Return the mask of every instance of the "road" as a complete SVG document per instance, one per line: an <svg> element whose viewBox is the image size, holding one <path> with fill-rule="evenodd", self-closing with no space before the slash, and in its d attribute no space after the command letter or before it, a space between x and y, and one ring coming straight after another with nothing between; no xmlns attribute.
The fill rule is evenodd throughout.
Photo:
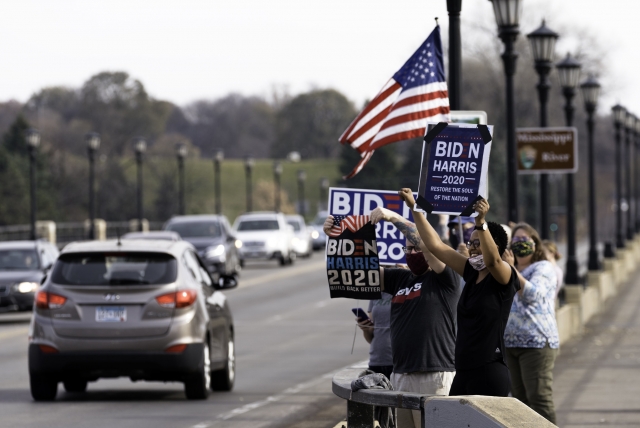
<svg viewBox="0 0 640 428"><path fill-rule="evenodd" d="M90 384L85 394L68 394L60 384L57 400L52 403L34 403L30 396L27 363L28 314L17 316L3 314L0 318L0 427L9 427L150 427L228 428L235 427L303 427L308 420L315 420L314 427L333 427L346 413L346 404L331 393L331 374L344 367L368 359L368 346L359 332L351 355L355 324L350 310L357 302L344 299L330 300L322 254L317 252L310 260L298 260L294 266L282 268L275 263L251 264L243 271L239 288L224 292L232 309L236 328L237 376L234 391L227 393L214 393L205 401L186 401L181 383L132 382L127 378L101 380Z"/></svg>

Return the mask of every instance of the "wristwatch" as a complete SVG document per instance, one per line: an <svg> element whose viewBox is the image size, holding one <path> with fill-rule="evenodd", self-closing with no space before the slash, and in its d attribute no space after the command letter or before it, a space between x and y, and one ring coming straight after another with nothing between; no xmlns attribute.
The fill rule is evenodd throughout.
<svg viewBox="0 0 640 428"><path fill-rule="evenodd" d="M483 223L483 224L479 226L477 224L474 228L474 230L483 231L489 230L486 222Z"/></svg>

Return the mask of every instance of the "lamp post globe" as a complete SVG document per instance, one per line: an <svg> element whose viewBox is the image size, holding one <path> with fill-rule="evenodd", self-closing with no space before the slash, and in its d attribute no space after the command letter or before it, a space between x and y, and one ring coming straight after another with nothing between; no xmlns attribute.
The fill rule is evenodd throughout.
<svg viewBox="0 0 640 428"><path fill-rule="evenodd" d="M508 221L519 222L518 209L517 182L516 132L515 125L515 104L514 77L516 70L517 54L514 48L515 42L519 33L519 23L522 10L522 0L489 0L492 4L498 29L498 34L505 47L502 57L505 75L506 113L507 143L507 173Z"/></svg>
<svg viewBox="0 0 640 428"><path fill-rule="evenodd" d="M589 216L589 245L588 268L591 271L596 271L601 269L597 246L597 231L596 227L597 223L595 173L594 136L594 114L596 110L600 89L600 84L593 75L590 75L580 86L587 116L588 146L588 164Z"/></svg>
<svg viewBox="0 0 640 428"><path fill-rule="evenodd" d="M540 113L539 121L540 127L548 127L548 104L549 92L551 85L548 77L553 65L552 62L554 58L556 41L559 35L547 27L543 19L541 26L527 35L532 49L535 69L539 77L539 81L537 86L540 108ZM542 239L549 239L549 224L548 215L549 211L548 202L548 174L541 174L539 183L540 189L540 229Z"/></svg>
<svg viewBox="0 0 640 428"><path fill-rule="evenodd" d="M93 132L85 134L85 140L87 147L89 163L89 230L88 237L91 241L95 239L95 154L99 148L101 142L99 134Z"/></svg>
<svg viewBox="0 0 640 428"><path fill-rule="evenodd" d="M625 248L624 234L622 220L622 146L622 140L621 131L626 118L626 108L619 104L612 107L612 111L614 120L615 132L616 172L616 233L616 248Z"/></svg>
<svg viewBox="0 0 640 428"><path fill-rule="evenodd" d="M36 225L37 208L36 189L36 158L37 150L40 145L40 134L38 130L34 128L30 128L26 130L25 137L26 142L29 155L30 167L30 240L37 240Z"/></svg>
<svg viewBox="0 0 640 428"><path fill-rule="evenodd" d="M134 151L136 156L137 172L137 211L138 231L143 231L143 220L144 216L143 205L143 158L146 151L147 145L146 141L144 137L137 137L134 141Z"/></svg>
<svg viewBox="0 0 640 428"><path fill-rule="evenodd" d="M185 215L185 175L184 162L187 155L188 151L186 144L182 143L178 143L175 148L178 165L179 194L179 215Z"/></svg>
<svg viewBox="0 0 640 428"><path fill-rule="evenodd" d="M252 170L256 162L251 157L247 156L245 159L245 165L246 187L246 204L247 212L251 212L253 210L252 203Z"/></svg>
<svg viewBox="0 0 640 428"><path fill-rule="evenodd" d="M576 251L576 226L575 203L575 190L574 175L570 173L566 175L567 179L567 195L566 199L567 227L567 251L568 255L566 265L566 273L565 280L566 284L579 284L578 262ZM556 65L558 72L563 94L565 98L565 114L566 126L573 126L574 107L572 101L574 97L579 83L581 64L568 54L565 58Z"/></svg>

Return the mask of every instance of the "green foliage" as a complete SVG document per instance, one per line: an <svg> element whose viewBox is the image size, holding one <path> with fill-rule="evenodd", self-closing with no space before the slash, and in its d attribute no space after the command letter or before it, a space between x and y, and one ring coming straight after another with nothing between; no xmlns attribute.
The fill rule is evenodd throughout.
<svg viewBox="0 0 640 428"><path fill-rule="evenodd" d="M295 97L280 110L277 116L276 129L277 136L271 151L273 156L277 158L282 158L292 151L299 151L303 158L325 158L336 157L341 149L337 140L357 114L351 102L342 94L334 90L315 90Z"/></svg>

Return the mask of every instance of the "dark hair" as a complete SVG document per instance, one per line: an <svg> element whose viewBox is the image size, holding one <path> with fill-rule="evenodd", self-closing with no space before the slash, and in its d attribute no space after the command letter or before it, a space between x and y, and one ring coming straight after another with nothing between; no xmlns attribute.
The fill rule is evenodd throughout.
<svg viewBox="0 0 640 428"><path fill-rule="evenodd" d="M533 263L544 260L549 260L545 253L543 244L541 239L537 231L530 225L526 223L519 223L514 226L512 233L512 236L515 236L516 230L520 229L524 230L531 238L535 245L535 249L531 261Z"/></svg>
<svg viewBox="0 0 640 428"><path fill-rule="evenodd" d="M498 247L499 255L502 256L506 249L508 244L508 239L507 234L503 227L499 224L491 221L487 221L488 229L497 247Z"/></svg>

